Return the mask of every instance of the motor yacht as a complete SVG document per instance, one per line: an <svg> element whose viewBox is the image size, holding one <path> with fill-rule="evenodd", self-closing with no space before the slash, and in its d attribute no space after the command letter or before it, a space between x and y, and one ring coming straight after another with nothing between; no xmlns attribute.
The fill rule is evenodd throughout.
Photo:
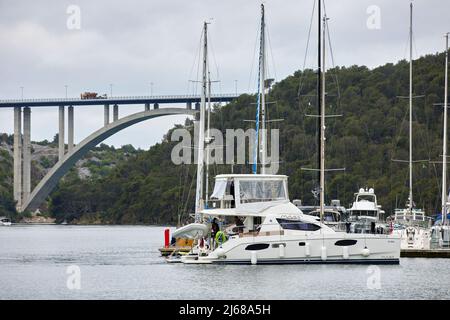
<svg viewBox="0 0 450 320"><path fill-rule="evenodd" d="M362 233L386 233L388 232L386 224L382 220L385 212L381 209L381 205L378 205L376 195L373 188L360 188L359 192L355 193L355 199L351 206L351 208L347 209L349 225L351 232Z"/></svg>

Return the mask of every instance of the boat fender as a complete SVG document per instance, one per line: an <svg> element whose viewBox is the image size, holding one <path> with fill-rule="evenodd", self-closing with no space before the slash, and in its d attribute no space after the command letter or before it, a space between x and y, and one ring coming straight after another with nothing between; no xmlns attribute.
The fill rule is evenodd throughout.
<svg viewBox="0 0 450 320"><path fill-rule="evenodd" d="M321 258L324 262L327 258L327 255L326 248L327 247L323 246L321 248Z"/></svg>
<svg viewBox="0 0 450 320"><path fill-rule="evenodd" d="M219 258L224 257L225 255L225 251L222 247L218 247L220 248L216 249L216 253Z"/></svg>
<svg viewBox="0 0 450 320"><path fill-rule="evenodd" d="M223 243L227 240L227 238L224 232L222 231L218 231L215 236L215 239L216 243L222 244Z"/></svg>
<svg viewBox="0 0 450 320"><path fill-rule="evenodd" d="M370 254L370 250L366 247L362 250L362 254L364 257L368 257Z"/></svg>
<svg viewBox="0 0 450 320"><path fill-rule="evenodd" d="M279 254L280 258L284 258L285 256L285 248L284 244L280 244L279 247Z"/></svg>
<svg viewBox="0 0 450 320"><path fill-rule="evenodd" d="M251 263L252 265L256 265L257 263L257 252L253 251L251 253Z"/></svg>
<svg viewBox="0 0 450 320"><path fill-rule="evenodd" d="M306 256L310 256L310 244L311 243L307 242L305 244L305 254Z"/></svg>
<svg viewBox="0 0 450 320"><path fill-rule="evenodd" d="M344 259L348 259L349 258L348 247L344 246L343 249L343 257Z"/></svg>

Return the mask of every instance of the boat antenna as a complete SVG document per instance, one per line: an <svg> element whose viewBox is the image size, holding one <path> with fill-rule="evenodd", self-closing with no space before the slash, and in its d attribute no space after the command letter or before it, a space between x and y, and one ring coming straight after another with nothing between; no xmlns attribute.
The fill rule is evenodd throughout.
<svg viewBox="0 0 450 320"><path fill-rule="evenodd" d="M205 21L203 28L203 56L202 79L202 88L200 108L199 127L198 141L199 143L198 149L197 166L197 183L196 188L195 211L195 222L201 222L202 218L200 211L204 208L203 197L203 184L204 174L203 170L204 160L204 144L205 140L204 136L205 130L205 112L206 106L207 84L207 25L210 23Z"/></svg>

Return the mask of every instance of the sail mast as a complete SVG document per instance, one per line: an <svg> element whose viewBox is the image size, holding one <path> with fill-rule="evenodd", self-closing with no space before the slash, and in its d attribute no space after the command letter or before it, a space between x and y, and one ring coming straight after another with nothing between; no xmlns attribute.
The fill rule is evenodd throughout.
<svg viewBox="0 0 450 320"><path fill-rule="evenodd" d="M321 96L320 129L320 220L323 224L324 211L325 193L325 132L325 73L326 72L325 61L326 56L325 54L326 50L325 45L325 38L326 22L327 20L326 15L323 18L323 33L322 54L323 72L322 79Z"/></svg>
<svg viewBox="0 0 450 320"><path fill-rule="evenodd" d="M317 124L320 129L321 123L321 118L320 120L321 110L321 78L322 74L321 59L322 59L321 54L321 26L322 22L321 9L321 0L318 0L318 60L317 83L317 100L318 118L318 122ZM320 167L321 161L321 154L319 151L317 154L317 167ZM321 137L319 133L318 138L318 142L317 146L319 147L321 144ZM318 180L320 181L320 171L319 174Z"/></svg>
<svg viewBox="0 0 450 320"><path fill-rule="evenodd" d="M265 100L264 93L265 57L264 49L265 45L265 35L264 31L265 27L264 16L264 4L261 4L261 20L260 41L259 62L258 85L257 99L256 120L255 118L256 124L255 126L256 128L254 150L253 168L252 169L253 174L257 174L258 160L258 153L261 152L262 173L266 172L264 167L265 163L265 139L264 135L265 123ZM259 138L260 132L260 121L262 124L262 129L263 134Z"/></svg>
<svg viewBox="0 0 450 320"><path fill-rule="evenodd" d="M207 119L206 140L206 158L205 187L205 198L206 202L208 202L209 186L209 154L210 156L209 144L211 143L210 130L210 124L211 102L211 82L210 73L208 69L208 104Z"/></svg>
<svg viewBox="0 0 450 320"><path fill-rule="evenodd" d="M447 216L447 183L446 178L447 172L447 103L448 97L447 99L448 91L447 93L448 79L448 32L445 35L446 46L445 57L445 82L444 87L445 85L444 94L444 111L443 134L443 155L442 178L442 224L445 225Z"/></svg>
<svg viewBox="0 0 450 320"><path fill-rule="evenodd" d="M206 97L207 87L207 22L204 22L204 26L203 37L204 41L203 46L203 57L202 80L202 89L200 109L198 143L197 173L197 177L195 207L195 221L200 223L202 218L200 212L203 208L203 181L204 175L203 171L204 159L204 147L205 117Z"/></svg>
<svg viewBox="0 0 450 320"><path fill-rule="evenodd" d="M412 99L413 99L412 94L412 22L413 6L411 1L410 6L410 28L409 33L410 39L410 44L409 79L409 208L410 214L412 214L413 204L413 187L412 174L413 170L412 157L412 114L413 110Z"/></svg>
<svg viewBox="0 0 450 320"><path fill-rule="evenodd" d="M261 4L261 34L260 71L260 77L261 99L261 144L260 148L261 156L261 173L265 175L266 157L267 153L266 148L266 125L265 106L266 108L265 101L265 67L266 69L265 62L266 64L265 57L265 17L264 6L265 5Z"/></svg>

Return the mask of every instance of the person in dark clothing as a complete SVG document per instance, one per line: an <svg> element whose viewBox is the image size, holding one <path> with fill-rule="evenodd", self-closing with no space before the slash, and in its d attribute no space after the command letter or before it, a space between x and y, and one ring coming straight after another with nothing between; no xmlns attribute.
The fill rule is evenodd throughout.
<svg viewBox="0 0 450 320"><path fill-rule="evenodd" d="M211 225L211 234L212 238L214 238L216 234L219 230L219 225L217 224L217 220L218 219L214 218Z"/></svg>
<svg viewBox="0 0 450 320"><path fill-rule="evenodd" d="M230 188L230 194L233 198L233 200L231 200L231 207L234 208L235 206L235 192L234 183L235 182L231 181Z"/></svg>
<svg viewBox="0 0 450 320"><path fill-rule="evenodd" d="M216 233L220 230L219 226L217 222L217 218L214 218L211 224L211 241L214 245L213 244L213 248L215 248L215 239Z"/></svg>
<svg viewBox="0 0 450 320"><path fill-rule="evenodd" d="M371 224L371 233L374 234L375 234L375 231L376 223L372 221Z"/></svg>
<svg viewBox="0 0 450 320"><path fill-rule="evenodd" d="M244 229L244 224L240 218L236 216L234 219L235 219L235 221L236 227L234 228L233 229L234 232L242 233Z"/></svg>

